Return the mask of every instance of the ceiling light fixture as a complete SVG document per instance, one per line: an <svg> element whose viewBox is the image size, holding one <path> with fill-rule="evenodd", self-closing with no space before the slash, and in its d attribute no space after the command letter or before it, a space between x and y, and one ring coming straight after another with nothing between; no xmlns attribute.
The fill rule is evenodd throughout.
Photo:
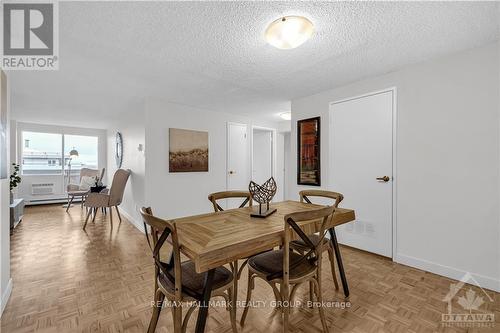
<svg viewBox="0 0 500 333"><path fill-rule="evenodd" d="M266 30L265 34L265 38L268 43L280 49L292 49L298 47L310 38L314 31L314 27L311 21L304 17L300 16L285 16L271 23Z"/></svg>
<svg viewBox="0 0 500 333"><path fill-rule="evenodd" d="M285 113L281 113L280 116L282 119L287 120L291 120L291 112L283 112Z"/></svg>

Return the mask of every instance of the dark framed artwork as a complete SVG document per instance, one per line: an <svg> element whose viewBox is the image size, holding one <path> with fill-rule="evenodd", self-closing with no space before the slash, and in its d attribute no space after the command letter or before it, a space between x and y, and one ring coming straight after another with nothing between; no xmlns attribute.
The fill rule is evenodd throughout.
<svg viewBox="0 0 500 333"><path fill-rule="evenodd" d="M319 186L321 185L320 162L320 117L316 117L297 121L297 185L306 185Z"/></svg>
<svg viewBox="0 0 500 333"><path fill-rule="evenodd" d="M209 146L208 132L191 130L170 128L169 131L169 172L208 172L209 166L208 158Z"/></svg>

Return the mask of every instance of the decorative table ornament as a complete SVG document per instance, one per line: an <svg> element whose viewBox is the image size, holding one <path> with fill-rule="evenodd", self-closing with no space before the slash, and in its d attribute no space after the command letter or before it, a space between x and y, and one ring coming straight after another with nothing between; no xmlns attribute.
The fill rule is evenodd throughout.
<svg viewBox="0 0 500 333"><path fill-rule="evenodd" d="M265 184L259 185L252 181L251 181L249 185L249 191L253 199L258 203L259 203L258 210L254 209L252 213L251 212L251 217L255 217L264 218L276 212L276 208L271 209L269 204L276 192L277 186L273 176L264 183ZM266 205L263 211L262 205Z"/></svg>

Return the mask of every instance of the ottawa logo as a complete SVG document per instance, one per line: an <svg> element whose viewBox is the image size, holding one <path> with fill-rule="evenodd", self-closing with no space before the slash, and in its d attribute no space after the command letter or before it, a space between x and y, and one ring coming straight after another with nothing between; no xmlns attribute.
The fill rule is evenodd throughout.
<svg viewBox="0 0 500 333"><path fill-rule="evenodd" d="M450 290L442 301L447 302L447 313L442 313L442 327L448 327L479 328L494 327L495 323L495 318L493 313L487 310L489 306L493 304L493 299L479 284L469 272L457 283L450 284ZM478 293L471 287L466 285L467 282L471 282L479 287L480 293Z"/></svg>

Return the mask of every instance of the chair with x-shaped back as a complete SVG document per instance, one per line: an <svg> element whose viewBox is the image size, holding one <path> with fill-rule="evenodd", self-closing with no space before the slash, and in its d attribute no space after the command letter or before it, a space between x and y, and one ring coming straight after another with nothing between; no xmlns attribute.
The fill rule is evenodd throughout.
<svg viewBox="0 0 500 333"><path fill-rule="evenodd" d="M252 207L252 203L253 201L251 197L250 192L246 191L223 191L209 194L208 199L213 204L214 212L221 212L225 210L220 206L218 202L219 200L234 199L240 198L243 200L238 208L244 208L248 204L249 207ZM245 259L241 266L238 270L238 261L231 263L231 268L233 272L237 278L235 282L235 289L237 286L237 281L239 278L243 269L247 263L248 258L241 258ZM236 288L236 293L238 292Z"/></svg>
<svg viewBox="0 0 500 333"><path fill-rule="evenodd" d="M219 205L220 200L233 199L237 199L241 197L242 201L237 208L244 208L248 204L249 207L252 207L253 201L251 197L250 192L246 191L223 191L209 194L208 199L212 204L215 212L221 212L225 210ZM241 275L242 270L246 265L248 261L248 258L240 258L244 260L240 267L238 267L238 261L230 262L230 267L235 278L234 279L233 283L234 295L233 293L235 303L237 301L238 285L238 281Z"/></svg>
<svg viewBox="0 0 500 333"><path fill-rule="evenodd" d="M172 310L175 333L186 332L188 322L192 313L203 298L205 275L196 273L195 266L191 260L181 262L177 230L174 222L164 220L153 216L151 208L142 207L141 211L147 240L152 252L155 265L155 292L153 313L147 333L154 333L165 298L169 301ZM227 301L233 332L237 333L235 304L229 301L233 299L233 273L223 267L217 267L215 271L213 281L212 297L221 296ZM161 261L160 250L169 237L172 251L167 262ZM191 302L184 319L182 317L182 302Z"/></svg>
<svg viewBox="0 0 500 333"><path fill-rule="evenodd" d="M243 327L248 312L252 291L255 286L254 278L259 277L270 285L278 302L278 308L282 311L284 318L284 332L288 332L288 321L291 304L297 288L302 284L308 282L312 284L319 306L320 317L324 332L328 332L323 306L321 280L322 255L324 244L325 232L335 210L335 207L324 207L318 209L288 214L284 218L284 240L282 249L265 252L251 257L248 262L248 284L245 308L240 322ZM314 242L300 227L300 222L316 220L319 225L319 242ZM290 246L292 236L297 239L296 234L305 244L303 253L292 252ZM288 290L291 285L291 291Z"/></svg>
<svg viewBox="0 0 500 333"><path fill-rule="evenodd" d="M342 194L337 192L321 190L304 190L299 192L300 201L311 204L312 203L310 199L312 197L325 199L329 201L333 201L332 206L337 208L339 204L344 198ZM328 251L329 258L333 281L336 289L338 290L339 288L338 282L335 271L335 260L334 251L333 247L331 243L327 238L323 238L318 234L313 234L308 237L316 244L318 243L320 238L322 238L324 243L323 250ZM290 247L294 250L301 253L305 251L306 247L303 241L300 239L291 242ZM310 290L310 295L312 292ZM324 204L325 202L320 203Z"/></svg>
<svg viewBox="0 0 500 333"><path fill-rule="evenodd" d="M252 206L252 199L250 193L247 191L222 191L220 192L212 193L208 196L208 200L213 204L214 212L223 211L225 210L219 205L218 201L220 200L242 198L243 200L241 204L240 204L238 208L242 208L246 206L247 202L250 207Z"/></svg>

